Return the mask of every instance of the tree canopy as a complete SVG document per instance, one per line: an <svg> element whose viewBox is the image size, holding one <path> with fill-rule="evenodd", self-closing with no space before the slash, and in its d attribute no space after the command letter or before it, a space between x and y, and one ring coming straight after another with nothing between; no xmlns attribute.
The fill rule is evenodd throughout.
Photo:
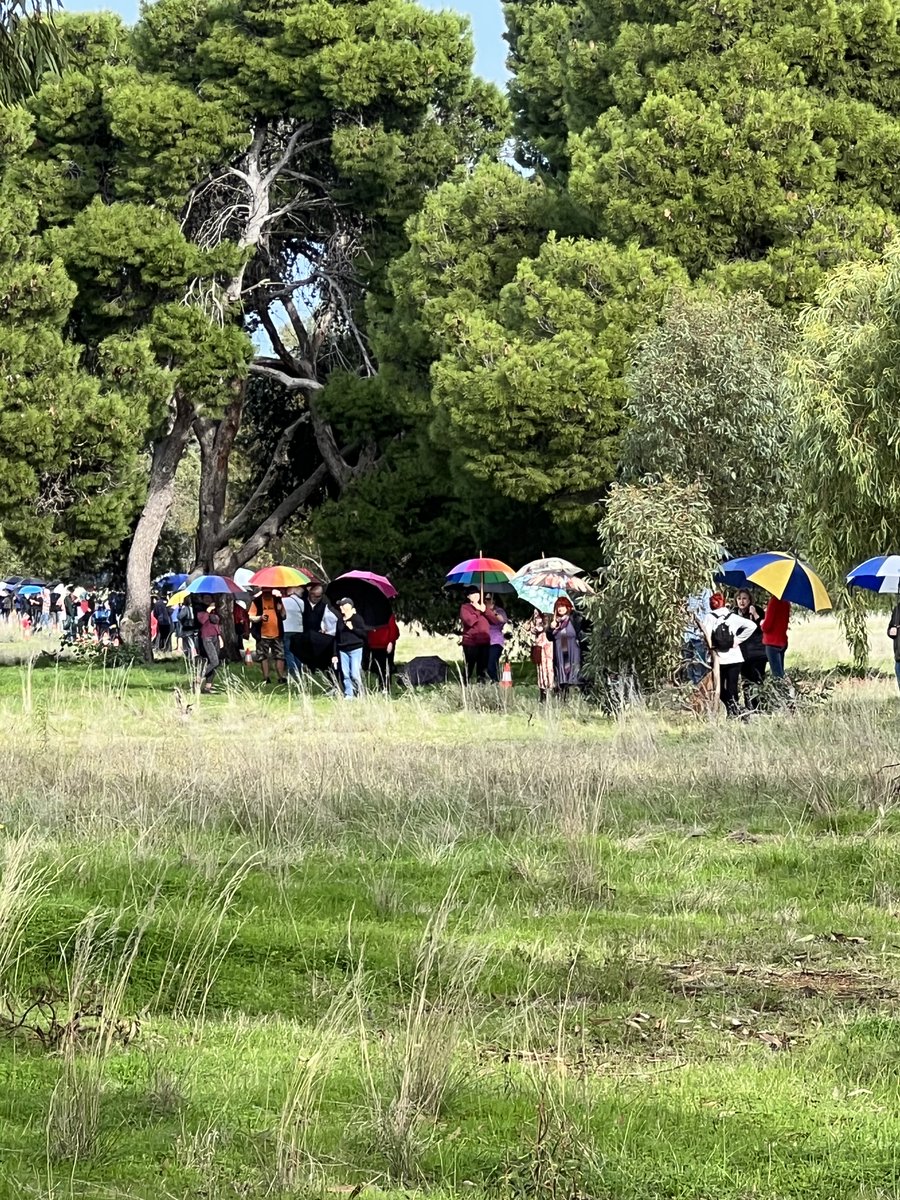
<svg viewBox="0 0 900 1200"><path fill-rule="evenodd" d="M659 323L638 337L629 374L620 474L626 480L666 476L685 485L699 483L709 500L712 524L719 542L732 556L796 546L797 462L798 447L793 435L792 410L784 395L784 370L789 337L786 321L757 294L744 292L730 296L677 292L667 302Z"/></svg>

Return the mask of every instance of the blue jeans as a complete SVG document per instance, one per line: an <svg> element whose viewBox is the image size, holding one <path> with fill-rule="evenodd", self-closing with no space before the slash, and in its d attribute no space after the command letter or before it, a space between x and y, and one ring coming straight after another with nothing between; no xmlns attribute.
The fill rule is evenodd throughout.
<svg viewBox="0 0 900 1200"><path fill-rule="evenodd" d="M900 660L895 661L895 671L898 684L898 688L900 688Z"/></svg>
<svg viewBox="0 0 900 1200"><path fill-rule="evenodd" d="M303 634L291 632L284 632L284 658L287 677L299 680L302 672L302 663L294 651L299 648L299 641Z"/></svg>
<svg viewBox="0 0 900 1200"><path fill-rule="evenodd" d="M339 658L345 698L351 698L362 693L362 667L363 647L349 650L339 650Z"/></svg>
<svg viewBox="0 0 900 1200"><path fill-rule="evenodd" d="M784 662L785 658L786 648L770 646L768 644L765 648L767 658L773 678L784 678L785 674Z"/></svg>

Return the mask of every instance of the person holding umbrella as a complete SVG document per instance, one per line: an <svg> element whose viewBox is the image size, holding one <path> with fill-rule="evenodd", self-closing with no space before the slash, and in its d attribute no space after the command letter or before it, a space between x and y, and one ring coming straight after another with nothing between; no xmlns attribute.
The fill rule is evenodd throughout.
<svg viewBox="0 0 900 1200"><path fill-rule="evenodd" d="M785 657L788 646L788 631L791 614L791 605L789 601L780 599L773 595L769 597L760 627L766 656L773 678L780 679L785 678Z"/></svg>
<svg viewBox="0 0 900 1200"><path fill-rule="evenodd" d="M213 691L213 680L220 665L219 649L220 643L220 619L216 611L216 603L209 597L205 597L207 603L198 610L196 615L202 656L206 661L200 677L199 686L201 692L208 694Z"/></svg>
<svg viewBox="0 0 900 1200"><path fill-rule="evenodd" d="M887 633L893 641L895 664L895 673L898 685L900 688L900 602L893 609Z"/></svg>
<svg viewBox="0 0 900 1200"><path fill-rule="evenodd" d="M492 608L488 609L483 599L480 587L470 584L466 591L466 601L460 608L460 619L462 626L462 644L465 667L466 683L472 683L473 675L478 683L486 682L488 674L491 626L503 625L502 617Z"/></svg>
<svg viewBox="0 0 900 1200"><path fill-rule="evenodd" d="M248 617L254 632L261 664L264 686L270 683L270 663L274 663L277 677L279 683L285 683L284 640L284 623L285 611L279 589L263 588L255 599L251 602L248 612Z"/></svg>

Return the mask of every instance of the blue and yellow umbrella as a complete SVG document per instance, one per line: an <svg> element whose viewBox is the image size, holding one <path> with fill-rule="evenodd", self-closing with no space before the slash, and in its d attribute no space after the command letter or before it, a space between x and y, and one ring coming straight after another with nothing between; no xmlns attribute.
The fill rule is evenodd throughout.
<svg viewBox="0 0 900 1200"><path fill-rule="evenodd" d="M715 579L734 587L758 586L776 597L816 612L831 609L832 603L823 583L810 566L795 556L781 552L766 552L725 562Z"/></svg>

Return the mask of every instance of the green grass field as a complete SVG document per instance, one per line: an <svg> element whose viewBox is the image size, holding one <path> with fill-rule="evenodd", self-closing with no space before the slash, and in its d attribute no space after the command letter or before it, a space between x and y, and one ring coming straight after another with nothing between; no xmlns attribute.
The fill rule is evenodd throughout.
<svg viewBox="0 0 900 1200"><path fill-rule="evenodd" d="M541 706L529 687L354 702L256 687L257 669L237 668L214 697L178 697L186 682L179 662L131 669L28 663L35 646L0 646L3 789L0 805L0 1197L498 1197L513 1200L888 1198L900 1194L900 705L879 617L872 625L877 675L860 681L837 669L825 687L818 677L846 658L829 621L797 626L791 660L814 677L799 708L744 725L699 719L671 704L639 706L616 718L579 704ZM425 638L403 657L431 650Z"/></svg>

